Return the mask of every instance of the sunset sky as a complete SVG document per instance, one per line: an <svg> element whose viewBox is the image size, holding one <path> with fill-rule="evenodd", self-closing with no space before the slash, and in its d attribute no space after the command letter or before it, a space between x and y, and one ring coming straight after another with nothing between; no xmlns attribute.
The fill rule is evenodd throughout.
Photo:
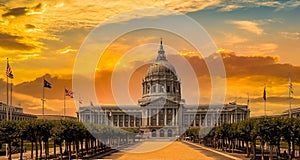
<svg viewBox="0 0 300 160"><path fill-rule="evenodd" d="M288 81L290 76L293 83L294 91L292 107L300 107L300 18L300 4L299 0L279 1L240 0L236 1L214 0L199 0L187 1L181 0L149 1L142 1L72 0L46 0L42 1L34 0L1 0L0 5L0 67L2 71L0 85L0 101L6 102L6 58L8 57L15 77L13 81L13 105L23 107L26 113L41 114L42 80L43 76L53 85L53 89L46 89L45 114L63 114L63 101L64 87L72 90L72 77L74 64L81 45L92 30L114 17L114 24L120 26L130 24L134 19L152 20L165 16L169 16L169 12L146 12L145 8L159 8L185 14L199 23L208 33L216 45L223 59L227 78L226 103L236 100L238 104L246 104L248 95L250 99L251 116L258 116L264 114L262 97L264 85L266 84L268 97L267 108L267 114L279 114L288 108ZM160 39L162 36L168 59L173 64L181 64L178 59L183 58L193 67L200 90L200 98L195 95L195 87L190 82L191 80L183 69L174 65L182 82L182 96L188 104L194 104L198 97L202 105L210 102L210 78L205 61L213 59L213 56L200 56L192 45L175 33L152 29L136 31L122 35L108 46L99 64L95 69L95 84L98 101L93 104L112 104L116 102L113 98L110 85L114 69L118 67L119 76L125 76L125 71L142 64L145 64L134 72L130 78L129 85L129 95L135 103L141 96L141 82L149 64L155 59ZM106 39L100 35L99 41L89 45L91 53L98 54L99 50L105 48L101 40ZM67 114L75 116L75 108L73 99L67 98ZM83 105L90 105L90 97L74 91L83 101ZM131 57L120 61L122 56L130 51ZM133 14L124 14L136 9L140 11ZM189 30L189 25L181 24L183 29ZM118 14L122 18L115 18Z"/></svg>

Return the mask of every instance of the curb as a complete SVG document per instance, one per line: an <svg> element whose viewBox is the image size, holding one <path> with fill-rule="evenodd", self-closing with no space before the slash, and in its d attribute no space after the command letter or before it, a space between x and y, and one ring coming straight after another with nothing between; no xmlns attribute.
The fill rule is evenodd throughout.
<svg viewBox="0 0 300 160"><path fill-rule="evenodd" d="M184 141L183 142L197 147L210 151L221 155L235 160L243 160L240 158L236 157L226 154L222 152L217 151L206 147L195 144L190 142Z"/></svg>

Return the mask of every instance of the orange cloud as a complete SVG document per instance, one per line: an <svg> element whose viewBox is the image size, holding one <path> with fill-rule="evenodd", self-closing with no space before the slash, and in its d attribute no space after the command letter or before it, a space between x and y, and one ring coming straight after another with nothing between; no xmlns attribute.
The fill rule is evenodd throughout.
<svg viewBox="0 0 300 160"><path fill-rule="evenodd" d="M263 34L264 30L261 28L260 28L258 23L251 21L231 21L230 23L237 25L239 29L241 29L249 32L254 33L258 35L259 35Z"/></svg>

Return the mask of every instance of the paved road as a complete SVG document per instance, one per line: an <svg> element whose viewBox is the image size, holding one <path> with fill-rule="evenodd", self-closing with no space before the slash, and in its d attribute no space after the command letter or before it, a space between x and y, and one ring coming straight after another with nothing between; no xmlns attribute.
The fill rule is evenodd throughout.
<svg viewBox="0 0 300 160"><path fill-rule="evenodd" d="M174 143L166 142L143 142L143 143L132 147L127 149L127 151L121 151L112 153L103 157L94 157L97 158L117 160L129 160L127 159L134 160L205 160L232 160L237 158L233 157L232 157L225 155L220 154L214 151L211 151L199 146L186 143L182 142L172 142ZM154 148L161 148L158 150L150 151L149 148L153 149ZM148 152L142 153L143 150L149 151L151 152Z"/></svg>

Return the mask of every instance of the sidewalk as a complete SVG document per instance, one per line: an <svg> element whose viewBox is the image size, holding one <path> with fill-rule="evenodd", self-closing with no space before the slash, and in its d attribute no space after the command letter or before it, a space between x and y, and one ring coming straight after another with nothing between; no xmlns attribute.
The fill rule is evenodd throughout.
<svg viewBox="0 0 300 160"><path fill-rule="evenodd" d="M30 158L31 156L31 150L25 150L27 151L23 153L23 158L24 160L28 160L32 158ZM12 159L14 160L18 160L20 157L20 153L14 153L16 154L12 154ZM54 148L49 148L49 153L50 155L54 154ZM0 156L0 160L8 159L7 158L6 156ZM59 152L59 147L56 147L56 152L57 154L61 152ZM33 156L35 159L35 149L33 152ZM44 149L42 154L43 156L45 155L44 152L45 151Z"/></svg>
<svg viewBox="0 0 300 160"><path fill-rule="evenodd" d="M213 148L207 147L203 145L196 143L194 143L186 141L181 141L183 142L191 145L196 146L203 149L219 154L232 159L239 160L250 160L250 158L246 158L245 155L246 154L232 153L226 152L218 150Z"/></svg>

